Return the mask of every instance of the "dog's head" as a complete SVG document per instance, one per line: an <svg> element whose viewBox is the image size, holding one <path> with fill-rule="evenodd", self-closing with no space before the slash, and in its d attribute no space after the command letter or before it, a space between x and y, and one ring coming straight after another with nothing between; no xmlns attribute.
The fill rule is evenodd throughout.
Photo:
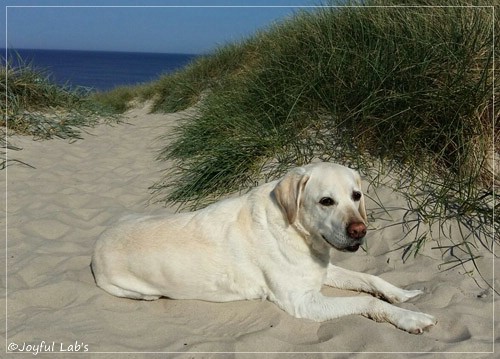
<svg viewBox="0 0 500 359"><path fill-rule="evenodd" d="M367 216L365 206L364 196L361 190L361 180L359 175L356 171L340 165L329 163L316 163L307 166L295 168L289 172L279 181L274 190L274 196L281 207L289 224L294 225L305 231L312 241L327 243L338 250L354 252L358 250L366 233Z"/></svg>

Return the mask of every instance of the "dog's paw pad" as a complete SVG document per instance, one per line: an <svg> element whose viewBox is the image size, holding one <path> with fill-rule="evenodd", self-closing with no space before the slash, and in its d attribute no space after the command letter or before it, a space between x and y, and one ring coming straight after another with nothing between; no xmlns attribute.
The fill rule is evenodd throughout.
<svg viewBox="0 0 500 359"><path fill-rule="evenodd" d="M398 327L412 334L421 334L437 324L437 319L431 315L423 313L409 311L399 320Z"/></svg>

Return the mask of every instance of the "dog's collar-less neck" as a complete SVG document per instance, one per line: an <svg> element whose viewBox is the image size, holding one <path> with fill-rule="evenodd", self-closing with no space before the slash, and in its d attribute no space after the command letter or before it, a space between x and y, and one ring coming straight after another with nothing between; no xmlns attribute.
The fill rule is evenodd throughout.
<svg viewBox="0 0 500 359"><path fill-rule="evenodd" d="M315 242L312 238L312 236L300 223L294 222L291 226L298 232L306 243L309 249L310 253L322 263L324 262L326 265L329 261L330 253L328 246L326 252L323 250L319 250L313 246Z"/></svg>

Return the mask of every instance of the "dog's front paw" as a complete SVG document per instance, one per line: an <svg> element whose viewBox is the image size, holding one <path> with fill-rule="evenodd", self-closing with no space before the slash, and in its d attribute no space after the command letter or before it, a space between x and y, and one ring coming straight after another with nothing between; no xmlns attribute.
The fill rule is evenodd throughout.
<svg viewBox="0 0 500 359"><path fill-rule="evenodd" d="M428 330L433 326L437 324L437 319L431 315L419 312L416 312L405 310L402 314L398 319L396 325L399 328L413 334L420 334Z"/></svg>

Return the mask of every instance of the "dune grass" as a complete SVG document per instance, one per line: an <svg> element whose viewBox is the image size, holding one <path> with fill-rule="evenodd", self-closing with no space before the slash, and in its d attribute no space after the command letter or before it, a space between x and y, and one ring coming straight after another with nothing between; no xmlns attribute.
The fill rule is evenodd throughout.
<svg viewBox="0 0 500 359"><path fill-rule="evenodd" d="M29 63L25 63L18 55L16 62L11 59L1 59L2 66L0 70L0 97L5 100L0 102L0 140L2 159L0 159L0 170L4 168L11 163L20 163L30 166L14 158L7 158L7 150L15 151L20 149L8 141L8 136L14 133L32 136L36 139L48 139L56 137L66 139L74 139L81 138L81 132L86 127L91 127L102 121L119 121L114 115L116 112L112 107L94 100L89 96L89 90L82 88L73 89L69 87L57 85L52 79L48 71L36 68Z"/></svg>
<svg viewBox="0 0 500 359"><path fill-rule="evenodd" d="M498 94L494 88L494 60L493 45L499 49L498 36L493 44L493 25L498 30L491 7L462 7L465 1L451 0L439 3L450 7L376 7L399 3L374 0L365 3L372 6L323 8L310 12L299 12L291 19L259 33L243 42L224 47L194 62L185 70L163 78L155 84L155 110L160 111L178 111L194 104L203 96L198 115L181 123L169 138L172 142L159 154L159 159L173 161L172 170L153 188L159 200L195 208L203 206L228 193L242 190L283 174L288 168L318 159L335 161L358 169L374 183L380 178L379 163L386 170L405 174L394 189L409 198L408 213L416 218L415 227L407 223L408 230L415 235L403 245L405 258L415 255L430 238L452 237L446 233L431 232L435 225L458 220L464 235L450 244L436 244L447 255L452 252L450 263L476 260L475 247L482 245L491 250L498 241L494 235L500 224L495 200L494 155L499 136L498 117ZM430 1L417 1L417 5L435 5Z"/></svg>
<svg viewBox="0 0 500 359"><path fill-rule="evenodd" d="M7 129L12 133L30 135L37 139L47 139L55 137L64 138L80 138L81 129L92 126L99 122L104 116L108 118L112 117L112 110L89 98L89 90L82 88L73 89L69 87L57 85L51 78L50 73L43 69L36 68L29 63L25 63L19 58L15 63L10 59L3 59L2 68L0 72L0 96L7 100L0 103L0 111L1 115L0 124L3 130Z"/></svg>
<svg viewBox="0 0 500 359"><path fill-rule="evenodd" d="M151 100L156 94L156 86L152 83L146 83L138 85L119 86L111 90L102 92L93 92L88 95L88 100L116 115L122 114L139 102L144 102L147 100Z"/></svg>
<svg viewBox="0 0 500 359"><path fill-rule="evenodd" d="M320 154L348 160L362 154L393 160L418 168L424 159L455 181L464 178L469 182L489 181L486 171L488 150L492 148L491 136L495 130L492 126L492 46L491 10L479 8L344 8L340 9L323 9L312 14L302 12L292 20L239 45L239 49L254 61L242 61L243 55L236 57L238 46L230 48L234 61L232 67L219 60L224 48L210 58L199 61L186 71L160 80L166 89L154 107L158 110L176 111L193 104L203 91L209 89L209 94L201 107L201 117L178 128L177 141L162 153L161 158L178 158L186 174L175 185L167 200L202 200L207 193L215 193L222 187L229 191L245 187L261 173L261 167L272 158L283 170L293 164L306 162ZM212 174L200 172L200 166ZM211 160L219 166L206 165Z"/></svg>
<svg viewBox="0 0 500 359"><path fill-rule="evenodd" d="M259 49L252 43L235 43L216 49L213 54L198 57L182 69L169 74L163 75L156 81L139 85L129 86L121 86L109 91L93 93L91 99L119 114L124 112L133 106L134 102L143 102L147 100L153 100L153 112L174 112L188 108L198 103L206 92L215 87L220 86L228 76L235 76L252 62L252 57L258 57L253 52Z"/></svg>

